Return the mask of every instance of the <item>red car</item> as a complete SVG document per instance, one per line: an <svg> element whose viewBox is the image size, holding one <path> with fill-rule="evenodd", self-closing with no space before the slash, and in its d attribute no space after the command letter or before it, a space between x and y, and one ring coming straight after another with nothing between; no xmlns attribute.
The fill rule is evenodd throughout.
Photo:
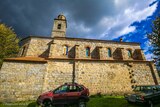
<svg viewBox="0 0 160 107"><path fill-rule="evenodd" d="M76 104L79 107L86 107L86 102L90 101L89 100L89 90L85 87L82 85L80 85L76 83L64 83L66 84L59 86L61 87L56 88L55 90L44 93L38 97L37 102L37 104L42 106L43 107L50 107L54 106L54 107L58 105L58 106L60 105L64 105L62 106L66 105L69 106L67 105L72 105Z"/></svg>

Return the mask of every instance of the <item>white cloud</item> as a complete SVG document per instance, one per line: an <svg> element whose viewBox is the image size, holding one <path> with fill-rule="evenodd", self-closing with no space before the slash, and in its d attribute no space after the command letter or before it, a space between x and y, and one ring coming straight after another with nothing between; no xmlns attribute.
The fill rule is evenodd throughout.
<svg viewBox="0 0 160 107"><path fill-rule="evenodd" d="M127 34L131 32L135 31L136 28L133 26L128 26L130 27L126 27L118 33L120 34L118 35L122 35Z"/></svg>
<svg viewBox="0 0 160 107"><path fill-rule="evenodd" d="M147 42L144 42L144 48L143 46L144 51L143 51L145 54L146 60L151 61L153 60L153 56L155 56L150 52L149 51L151 47L151 45L149 41L145 41Z"/></svg>
<svg viewBox="0 0 160 107"><path fill-rule="evenodd" d="M147 35L144 35L142 39L147 39L148 38Z"/></svg>
<svg viewBox="0 0 160 107"><path fill-rule="evenodd" d="M145 53L146 60L151 61L153 60L152 56L153 58L153 54L151 53L147 53L146 55Z"/></svg>
<svg viewBox="0 0 160 107"><path fill-rule="evenodd" d="M68 26L70 30L74 31L74 34L76 34L76 37L83 37L83 36L88 34L93 30L90 28L85 26L83 23L79 24L78 24L74 22L73 22L68 25ZM69 36L73 36L71 35L73 34L69 35ZM71 28L72 26L72 30ZM73 28L73 26L74 26L74 27Z"/></svg>
<svg viewBox="0 0 160 107"><path fill-rule="evenodd" d="M140 21L144 20L149 16L151 16L156 9L157 5L157 4L156 2L153 6L145 8L142 10L137 10L133 9L129 10L127 14L125 15L131 19L133 19L133 23L135 21Z"/></svg>
<svg viewBox="0 0 160 107"><path fill-rule="evenodd" d="M147 53L151 47L151 44L148 40L144 42L144 48L143 46L144 52L145 53Z"/></svg>
<svg viewBox="0 0 160 107"><path fill-rule="evenodd" d="M103 17L101 21L100 20L98 26L100 29L101 27L103 31L100 34L100 38L106 38L106 37L110 39L116 38L122 35L129 34L127 33L134 32L136 30L135 26L129 26L134 22L141 22L142 20L146 20L148 16L151 16L153 14L157 7L157 3L151 6L148 5L154 1L152 0L150 0L146 3L144 3L144 1L139 4L136 3L138 3L137 1L131 5L128 1L129 0L124 0L120 2L119 0L115 0L116 6L121 10L119 7L121 7L122 3L123 3L124 8L122 8L123 10L122 12L116 13L118 14L112 17L108 17L108 16ZM129 6L124 6L127 5L129 3Z"/></svg>
<svg viewBox="0 0 160 107"><path fill-rule="evenodd" d="M77 37L77 35L81 35L80 37L88 38L103 39L113 39L131 32L135 32L136 30L136 26L130 26L135 22L140 22L143 20L148 20L148 17L153 15L157 7L158 3L158 2L150 6L150 4L154 2L154 0L107 0L103 0L103 2L98 2L93 0L92 2L89 0L85 0L85 2L75 2L76 4L72 5L72 7L68 6L70 7L67 16L68 24L68 31L69 36ZM79 6L77 4L81 4L83 3L84 6L77 7ZM77 8L78 7L78 9L74 9Z"/></svg>

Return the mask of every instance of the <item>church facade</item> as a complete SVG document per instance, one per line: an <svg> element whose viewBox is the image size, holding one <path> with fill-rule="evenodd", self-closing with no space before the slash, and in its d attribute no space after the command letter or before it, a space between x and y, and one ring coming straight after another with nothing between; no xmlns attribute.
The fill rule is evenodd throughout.
<svg viewBox="0 0 160 107"><path fill-rule="evenodd" d="M140 43L130 42L117 41L105 40L87 39L81 38L74 38L66 37L67 21L65 15L60 15L54 19L54 26L52 32L51 37L44 37L32 36L25 38L21 40L22 47L17 57L15 58L7 58L5 59L0 71L0 101L14 101L35 100L38 96L40 94L46 91L51 90L62 84L66 82L76 82L85 85L89 90L91 94L101 93L104 94L121 94L132 91L132 88L137 85L150 85L159 84L159 77L156 69L153 62L149 61L146 61L144 54L140 47Z"/></svg>

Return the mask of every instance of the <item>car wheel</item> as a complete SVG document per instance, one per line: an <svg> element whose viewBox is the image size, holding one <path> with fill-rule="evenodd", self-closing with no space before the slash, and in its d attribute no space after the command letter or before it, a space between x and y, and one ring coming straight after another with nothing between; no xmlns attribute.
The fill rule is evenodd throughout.
<svg viewBox="0 0 160 107"><path fill-rule="evenodd" d="M49 100L44 100L43 104L44 106L42 107L53 107L52 104L53 103Z"/></svg>
<svg viewBox="0 0 160 107"><path fill-rule="evenodd" d="M153 102L150 100L148 101L149 107L153 107Z"/></svg>
<svg viewBox="0 0 160 107"><path fill-rule="evenodd" d="M42 107L44 106L38 105L34 106L37 107Z"/></svg>
<svg viewBox="0 0 160 107"><path fill-rule="evenodd" d="M78 104L78 107L86 107L86 102L84 100L80 100Z"/></svg>
<svg viewBox="0 0 160 107"><path fill-rule="evenodd" d="M132 102L127 100L128 103L131 104L132 104Z"/></svg>

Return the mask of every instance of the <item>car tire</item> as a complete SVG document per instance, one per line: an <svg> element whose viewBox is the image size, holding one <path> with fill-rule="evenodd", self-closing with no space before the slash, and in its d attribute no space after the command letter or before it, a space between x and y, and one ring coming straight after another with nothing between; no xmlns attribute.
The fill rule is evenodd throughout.
<svg viewBox="0 0 160 107"><path fill-rule="evenodd" d="M83 100L79 100L78 105L78 107L86 107L86 102Z"/></svg>
<svg viewBox="0 0 160 107"><path fill-rule="evenodd" d="M153 107L153 102L150 100L148 101L149 107Z"/></svg>
<svg viewBox="0 0 160 107"><path fill-rule="evenodd" d="M51 100L44 100L43 103L43 107L53 107Z"/></svg>
<svg viewBox="0 0 160 107"><path fill-rule="evenodd" d="M34 107L43 107L41 105L37 105Z"/></svg>
<svg viewBox="0 0 160 107"><path fill-rule="evenodd" d="M128 103L131 104L132 104L132 102L127 100Z"/></svg>

